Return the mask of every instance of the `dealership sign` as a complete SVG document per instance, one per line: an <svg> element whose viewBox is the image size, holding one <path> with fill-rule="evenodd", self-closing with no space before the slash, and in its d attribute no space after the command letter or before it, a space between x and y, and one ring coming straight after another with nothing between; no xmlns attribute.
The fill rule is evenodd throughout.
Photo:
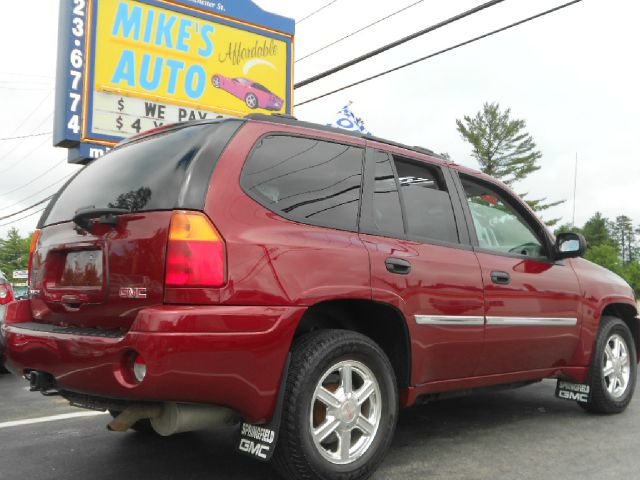
<svg viewBox="0 0 640 480"><path fill-rule="evenodd" d="M58 69L56 84L56 112L54 126L54 145L69 148L69 162L80 162L100 156L121 140L141 132L174 122L215 118L221 116L242 116L254 112L292 113L292 60L294 21L262 10L250 0L60 0Z"/></svg>

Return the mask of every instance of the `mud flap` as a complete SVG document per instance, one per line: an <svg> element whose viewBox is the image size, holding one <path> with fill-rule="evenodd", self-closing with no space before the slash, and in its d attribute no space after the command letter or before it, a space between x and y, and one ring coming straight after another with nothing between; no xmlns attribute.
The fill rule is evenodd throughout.
<svg viewBox="0 0 640 480"><path fill-rule="evenodd" d="M258 425L242 422L240 426L239 437L237 448L239 452L260 461L266 462L270 460L275 450L280 426L287 378L291 355L289 354L286 362L281 381L274 414L270 422Z"/></svg>
<svg viewBox="0 0 640 480"><path fill-rule="evenodd" d="M561 399L576 401L580 403L588 403L590 398L590 386L586 384L579 384L562 380L558 380L555 393L555 396Z"/></svg>

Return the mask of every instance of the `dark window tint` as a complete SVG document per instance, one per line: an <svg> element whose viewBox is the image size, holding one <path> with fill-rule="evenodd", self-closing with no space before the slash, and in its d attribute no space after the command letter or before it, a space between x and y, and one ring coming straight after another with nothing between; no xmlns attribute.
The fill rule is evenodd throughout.
<svg viewBox="0 0 640 480"><path fill-rule="evenodd" d="M261 140L247 161L243 170L241 183L246 192L266 207L287 217L301 222L325 225L348 230L357 230L357 225L363 158L363 149L346 145L311 139L278 135L267 137Z"/></svg>
<svg viewBox="0 0 640 480"><path fill-rule="evenodd" d="M177 202L185 175L206 135L214 128L210 125L204 125L184 128L165 134L154 136L146 140L124 146L96 160L83 169L61 193L44 223L49 224L70 220L78 209L91 206L100 207L124 208L132 212L173 209Z"/></svg>
<svg viewBox="0 0 640 480"><path fill-rule="evenodd" d="M408 236L451 243L458 243L458 236L450 197L440 170L436 167L432 167L416 162L394 157L397 172L402 196L404 202Z"/></svg>
<svg viewBox="0 0 640 480"><path fill-rule="evenodd" d="M375 178L373 198L373 223L377 232L384 235L397 236L404 236L404 227L397 185L390 157L388 154L377 151L374 153L375 163Z"/></svg>
<svg viewBox="0 0 640 480"><path fill-rule="evenodd" d="M258 83L253 83L252 87L262 91L266 93L271 93L267 88L262 85Z"/></svg>

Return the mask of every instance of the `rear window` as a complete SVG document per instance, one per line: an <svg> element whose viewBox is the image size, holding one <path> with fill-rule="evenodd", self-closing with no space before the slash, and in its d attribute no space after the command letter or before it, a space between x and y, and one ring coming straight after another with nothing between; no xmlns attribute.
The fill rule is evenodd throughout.
<svg viewBox="0 0 640 480"><path fill-rule="evenodd" d="M52 224L71 220L77 210L86 207L124 208L132 212L173 209L177 204L181 188L187 172L206 137L215 127L209 124L186 127L118 148L88 165L69 183L56 200L43 224Z"/></svg>

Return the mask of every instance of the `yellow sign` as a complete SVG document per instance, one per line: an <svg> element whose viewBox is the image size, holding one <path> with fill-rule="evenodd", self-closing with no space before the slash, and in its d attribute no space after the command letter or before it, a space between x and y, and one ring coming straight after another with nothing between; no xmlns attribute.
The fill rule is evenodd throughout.
<svg viewBox="0 0 640 480"><path fill-rule="evenodd" d="M212 117L216 114L242 115L258 111L291 113L291 38L253 26L157 0L93 0L92 51L89 57L93 59L92 76L88 93L91 98L88 128L84 130L97 139L122 137L168 122Z"/></svg>

